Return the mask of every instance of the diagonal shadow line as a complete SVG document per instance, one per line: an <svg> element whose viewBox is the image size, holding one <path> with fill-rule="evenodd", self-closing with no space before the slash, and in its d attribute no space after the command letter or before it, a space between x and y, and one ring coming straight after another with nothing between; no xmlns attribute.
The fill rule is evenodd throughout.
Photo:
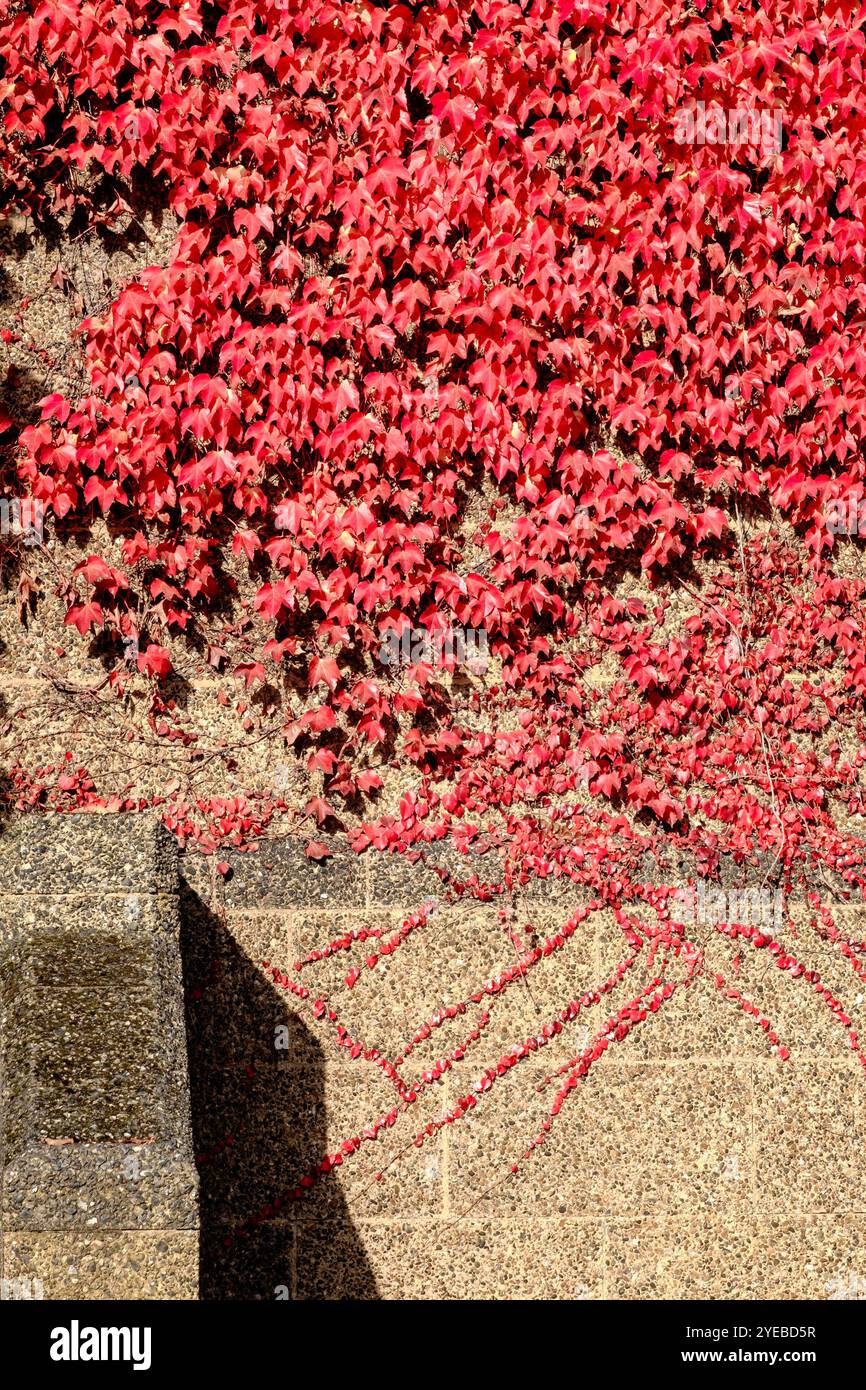
<svg viewBox="0 0 866 1390"><path fill-rule="evenodd" d="M379 1299L375 1278L334 1173L292 1219L267 1220L239 1237L237 1229L313 1168L326 1150L325 1068L320 1044L285 1000L243 953L228 928L181 878L181 937L194 1149L200 1157L200 1297L205 1300ZM286 1048L274 1048L277 1028Z"/></svg>

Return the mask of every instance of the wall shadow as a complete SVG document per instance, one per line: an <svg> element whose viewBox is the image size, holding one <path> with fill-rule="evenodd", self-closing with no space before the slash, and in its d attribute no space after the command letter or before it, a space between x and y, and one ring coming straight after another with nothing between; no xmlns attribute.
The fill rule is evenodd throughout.
<svg viewBox="0 0 866 1390"><path fill-rule="evenodd" d="M249 1223L318 1163L326 1148L323 1056L318 1042L287 1003L287 994L274 988L245 955L220 919L181 877L181 936L193 1135L200 1181L200 1298L204 1300L377 1299L380 1294L335 1174L317 1185L309 1201L289 1207L284 1202L275 1218Z"/></svg>

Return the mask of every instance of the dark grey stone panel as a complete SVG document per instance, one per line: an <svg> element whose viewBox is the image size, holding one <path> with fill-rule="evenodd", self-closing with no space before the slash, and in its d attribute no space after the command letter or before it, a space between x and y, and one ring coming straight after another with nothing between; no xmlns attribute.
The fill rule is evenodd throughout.
<svg viewBox="0 0 866 1390"><path fill-rule="evenodd" d="M153 817L110 816L21 817L0 838L0 1001L2 1008L3 1229L10 1231L92 1229L194 1230L198 1225L196 1168L193 1160L179 939L179 884L175 844Z"/></svg>

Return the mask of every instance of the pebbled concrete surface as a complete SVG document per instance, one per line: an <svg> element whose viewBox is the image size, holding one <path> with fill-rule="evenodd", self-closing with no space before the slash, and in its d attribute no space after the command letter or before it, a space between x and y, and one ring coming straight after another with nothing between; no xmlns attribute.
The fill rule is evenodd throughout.
<svg viewBox="0 0 866 1390"><path fill-rule="evenodd" d="M561 952L494 1002L488 1030L445 1075L300 1204L272 1214L227 1252L222 1240L246 1202L248 1210L296 1180L306 1164L354 1133L391 1102L380 1072L335 1046L332 1029L269 984L259 962L286 963L355 928L395 928L431 895L440 902L429 923L371 971L362 967L369 943L305 967L301 977L313 995L328 999L349 1031L392 1055L433 1009L451 1004L516 959L498 909L523 942L556 931L581 898L571 887L551 880L481 904L468 898L453 900L431 868L371 852L357 860L335 839L332 860L305 868L300 845L263 849L260 868L245 865L214 891L196 862L187 860L199 890L191 899L209 927L222 967L188 1016L193 1057L198 1036L208 1059L193 1064L193 1112L209 1137L219 1131L217 1096L230 1097L229 1115L258 1114L258 1141L238 1148L219 1177L219 1159L202 1169L204 1296L274 1298L845 1298L866 1296L861 1165L864 1088L861 1069L821 1000L802 982L769 975L767 960L742 960L739 988L760 1002L792 1053L788 1064L776 1058L763 1033L704 979L607 1054L565 1106L546 1144L512 1175L511 1166L543 1122L552 1095L544 1077L570 1056L647 977L640 970L547 1049L503 1076L468 1116L416 1147L413 1138L471 1087L508 1045L532 1035L564 1001L602 979L624 952L610 913L590 916ZM799 915L797 950L862 1018L857 982ZM451 1054L473 1024L469 1012L443 1024L403 1064L409 1080ZM276 1020L285 1022L288 1047L275 1064L269 1046ZM731 964L722 941L708 946L708 970ZM257 1080L245 1094L236 1078L254 1056ZM344 979L351 964L362 966L352 990ZM244 1027L219 1026L233 1012ZM468 868L495 882L483 863Z"/></svg>
<svg viewBox="0 0 866 1390"><path fill-rule="evenodd" d="M194 1297L197 1291L196 1245L198 1220L197 1177L192 1154L179 944L180 929L176 846L153 817L33 817L8 825L0 841L0 976L2 980L2 1223L4 1258L17 1271L27 1251L49 1296L120 1297L133 1286L139 1269L141 1297Z"/></svg>
<svg viewBox="0 0 866 1390"><path fill-rule="evenodd" d="M623 953L611 915L596 912L527 980L443 1022L401 1062L410 1083L447 1059L441 1076L298 1203L284 1198L319 1159L394 1107L394 1088L376 1064L335 1045L334 1027L275 986L263 961L282 966L360 927L392 933L425 899L438 898L430 921L368 970L372 941L306 966L300 978L353 1035L395 1057L425 1018L455 1005L516 960L510 931L524 944L555 932L580 900L567 884L530 885L483 903L453 895L430 867L373 853L357 858L336 838L331 859L314 866L291 839L233 858L225 882L202 857L181 854L179 874L171 844L146 817L94 817L12 824L0 839L0 995L4 1003L5 1100L4 1278L41 1278L47 1297L327 1299L863 1298L866 1294L866 1228L862 1157L866 1128L862 1071L821 999L802 982L770 973L767 959L742 957L737 987L760 1003L792 1054L779 1061L760 1030L703 978L608 1053L566 1103L544 1147L510 1171L544 1121L555 1089L548 1079L647 978L644 965L545 1048L502 1075L479 1099L477 1084L509 1046L535 1035L567 999L597 985ZM825 978L862 1026L863 1002L851 971L796 913L797 954ZM497 881L487 862L441 857L458 875ZM434 1127L461 1095L479 1101L456 1125ZM183 975L173 994L164 986L179 934ZM729 966L726 943L709 941L707 970ZM474 1044L465 1039L484 1008L491 1022ZM19 855L26 890L15 893L11 854ZM178 1139L188 1113L193 1149ZM345 979L352 964L362 971L351 989Z"/></svg>

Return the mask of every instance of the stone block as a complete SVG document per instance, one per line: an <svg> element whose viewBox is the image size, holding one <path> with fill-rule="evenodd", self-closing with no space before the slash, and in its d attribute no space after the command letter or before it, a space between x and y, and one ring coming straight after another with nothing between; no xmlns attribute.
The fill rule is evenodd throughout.
<svg viewBox="0 0 866 1390"><path fill-rule="evenodd" d="M110 816L24 817L5 830L0 845L0 978L2 982L3 1116L2 1224L5 1231L47 1234L161 1230L197 1231L197 1175L193 1164L179 940L178 881L174 844L153 817ZM106 1233L105 1250L115 1248Z"/></svg>

